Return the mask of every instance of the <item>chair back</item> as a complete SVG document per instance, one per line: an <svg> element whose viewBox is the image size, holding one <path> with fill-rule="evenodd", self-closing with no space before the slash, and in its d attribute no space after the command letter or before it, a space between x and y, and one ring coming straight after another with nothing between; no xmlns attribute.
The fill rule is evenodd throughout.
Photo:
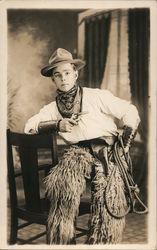
<svg viewBox="0 0 157 250"><path fill-rule="evenodd" d="M41 206L40 187L39 174L40 170L44 170L45 176L49 171L51 167L55 166L58 162L56 133L48 134L34 134L30 135L11 132L8 128L7 133L8 160L8 174L10 195L11 207L13 208L17 208L18 204L17 192L16 183L16 178L21 177L22 179L24 192L25 204L26 209L32 212L41 212ZM40 164L39 155L39 151L42 149L50 150L51 154L51 162L44 164ZM19 155L20 168L18 168L18 171L15 171L15 163L13 151L13 147L15 147Z"/></svg>

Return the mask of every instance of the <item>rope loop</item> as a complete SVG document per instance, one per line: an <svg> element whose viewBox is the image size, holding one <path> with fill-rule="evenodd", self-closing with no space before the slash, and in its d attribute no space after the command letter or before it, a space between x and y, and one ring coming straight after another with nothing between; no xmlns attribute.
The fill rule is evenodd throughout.
<svg viewBox="0 0 157 250"><path fill-rule="evenodd" d="M128 202L128 206L125 211L122 212L124 213L119 212L119 215L113 213L110 208L109 208L107 196L108 198L109 187L112 180L115 169L113 169L111 175L110 173L110 178L108 184L106 188L106 196L105 194L106 206L108 210L108 211L113 217L117 218L121 218L128 214L129 212L133 212L139 214L144 214L148 212L148 208L146 206L139 197L138 195L140 192L138 185L134 182L132 172L132 162L128 151L126 154L123 141L122 136L118 136L118 140L115 142L112 154L119 170L121 176L124 182L125 187L127 191L127 195L126 199ZM124 158L127 165L127 168L124 163L124 159L122 159L122 154L121 156L120 152L122 148ZM141 207L143 209L141 210L136 209L137 205Z"/></svg>

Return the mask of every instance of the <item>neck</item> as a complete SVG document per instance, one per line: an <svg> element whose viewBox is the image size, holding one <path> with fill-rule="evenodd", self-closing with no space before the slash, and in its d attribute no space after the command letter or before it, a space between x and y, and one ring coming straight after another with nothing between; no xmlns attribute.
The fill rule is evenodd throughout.
<svg viewBox="0 0 157 250"><path fill-rule="evenodd" d="M57 93L60 94L64 93L67 94L72 91L78 88L78 85L76 83L72 88L67 91L63 91L59 89L57 89Z"/></svg>

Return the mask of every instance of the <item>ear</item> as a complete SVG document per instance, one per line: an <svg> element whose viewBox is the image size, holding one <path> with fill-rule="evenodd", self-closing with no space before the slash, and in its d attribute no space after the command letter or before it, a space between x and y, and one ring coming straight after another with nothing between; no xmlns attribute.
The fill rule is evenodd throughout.
<svg viewBox="0 0 157 250"><path fill-rule="evenodd" d="M54 84L55 84L55 81L53 76L51 76L51 79Z"/></svg>
<svg viewBox="0 0 157 250"><path fill-rule="evenodd" d="M78 78L78 70L75 71L75 77L77 81Z"/></svg>

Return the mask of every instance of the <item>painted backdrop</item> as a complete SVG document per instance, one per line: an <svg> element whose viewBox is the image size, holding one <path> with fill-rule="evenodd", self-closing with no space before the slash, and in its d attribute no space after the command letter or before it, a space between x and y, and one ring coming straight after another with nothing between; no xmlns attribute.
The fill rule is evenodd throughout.
<svg viewBox="0 0 157 250"><path fill-rule="evenodd" d="M73 53L74 57L77 52L77 14L80 10L13 10L9 9L8 12L8 127L15 131L23 132L25 121L34 114L37 113L42 106L54 100L55 96L55 86L52 84L51 79L41 76L40 71L42 67L46 65L51 54L56 48L61 47L67 49Z"/></svg>

